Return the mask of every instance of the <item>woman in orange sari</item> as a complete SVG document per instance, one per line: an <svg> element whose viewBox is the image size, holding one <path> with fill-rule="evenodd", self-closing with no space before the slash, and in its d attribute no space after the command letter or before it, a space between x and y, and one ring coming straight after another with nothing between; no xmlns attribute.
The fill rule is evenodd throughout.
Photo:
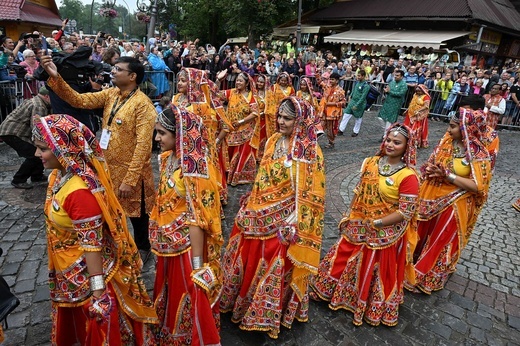
<svg viewBox="0 0 520 346"><path fill-rule="evenodd" d="M345 309L353 312L353 323L360 326L364 320L371 325L384 324L391 327L398 323L399 306L403 301L404 294L403 289L405 276L413 276L412 253L408 251L409 244L415 242L415 228L411 220L414 213L419 190L418 177L414 169L416 151L411 130L404 125L394 124L387 131L379 153L364 160L361 170L361 179L354 191L355 195L351 203L350 212L339 222L340 237L321 261L318 273L315 277L312 284L314 291L320 298L329 302L329 307L334 310Z"/></svg>
<svg viewBox="0 0 520 346"><path fill-rule="evenodd" d="M460 108L459 112L452 117L447 132L434 150L428 161L422 168L422 182L419 199L417 232L420 240L415 252L415 267L416 283L407 282L407 288L420 290L429 294L434 291L443 289L451 273L455 271L461 252L466 245L474 228L479 214L487 198L489 186L492 176L492 163L488 150L481 140L487 130L485 118L474 114L471 110Z"/></svg>
<svg viewBox="0 0 520 346"><path fill-rule="evenodd" d="M281 72L278 76L275 84L271 88L271 90L266 101L266 126L267 138L271 137L276 132L277 125L277 121L276 117L279 104L284 98L295 95L295 91L292 85L291 78L287 72Z"/></svg>
<svg viewBox="0 0 520 346"><path fill-rule="evenodd" d="M228 120L220 100L220 91L217 85L210 80L205 71L193 68L183 68L178 75L177 89L178 93L174 97L172 103L178 107L183 108L195 114L201 118L208 132L209 149L216 151L210 155L215 161L215 165L219 168L217 171L217 180L220 186L219 191L222 204L227 204L227 197L228 199L226 176L224 166L217 151L217 135L220 129L224 128L228 129L232 126Z"/></svg>
<svg viewBox="0 0 520 346"><path fill-rule="evenodd" d="M411 127L416 137L417 147L420 148L429 148L428 135L428 117L431 98L427 88L424 84L417 84L415 88L415 93L405 113L405 119L404 124Z"/></svg>
<svg viewBox="0 0 520 346"><path fill-rule="evenodd" d="M325 180L323 157L317 141L316 121L313 109L307 102L294 96L282 101L277 115L279 132L269 138L251 194L242 201L223 260L224 284L220 305L223 312L232 311L232 321L239 324L240 329L267 332L270 337L277 339L281 325L290 328L294 320L304 322L308 320L308 288L310 274L316 273L320 254L324 212Z"/></svg>
<svg viewBox="0 0 520 346"><path fill-rule="evenodd" d="M251 145L258 114L258 107L254 95L254 83L248 74L242 72L237 76L236 83L236 88L225 90L223 94L228 101L227 116L232 125L233 130L223 127L217 138L218 144L222 143L221 150L224 161L227 174L227 184L234 186L241 184L246 184L254 182L256 171L256 150Z"/></svg>
<svg viewBox="0 0 520 346"><path fill-rule="evenodd" d="M220 323L218 300L221 290L220 252L223 241L221 233L220 210L220 202L218 191L217 168L211 155L215 152L208 147L208 138L209 134L200 117L191 112L173 105L158 115L156 126L156 140L163 151L160 155L160 178L156 202L150 217L149 237L153 252L157 255L156 274L154 289L155 305L160 321L158 327L154 329L148 345L220 345L219 329Z"/></svg>
<svg viewBox="0 0 520 346"><path fill-rule="evenodd" d="M142 262L133 239L128 231L125 214L114 193L99 143L87 127L68 115L50 115L42 118L34 117L33 137L37 150L35 155L41 158L45 168L54 169L50 175L45 207L49 264L49 279L52 325L51 344L56 345L142 345L145 341L144 323L158 323L157 316L140 275Z"/></svg>
<svg viewBox="0 0 520 346"><path fill-rule="evenodd" d="M312 82L310 79L306 77L302 77L300 81L300 89L296 92L296 96L305 100L314 107L315 111L316 112L317 112L319 105L319 103L317 99L314 95L312 86Z"/></svg>
<svg viewBox="0 0 520 346"><path fill-rule="evenodd" d="M256 119L255 129L253 137L251 141L251 146L257 150L257 162L260 162L262 158L264 153L265 145L267 138L266 117L265 113L266 109L266 101L271 91L270 90L269 80L266 75L260 74L257 78L255 83L256 87L256 94L254 95L257 102L259 115Z"/></svg>

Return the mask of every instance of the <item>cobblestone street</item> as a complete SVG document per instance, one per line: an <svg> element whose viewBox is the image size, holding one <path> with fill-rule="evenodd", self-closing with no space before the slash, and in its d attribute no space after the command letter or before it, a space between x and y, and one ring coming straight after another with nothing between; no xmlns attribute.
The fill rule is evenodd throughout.
<svg viewBox="0 0 520 346"><path fill-rule="evenodd" d="M499 132L500 150L488 200L454 274L444 290L429 295L406 292L404 304L400 307L399 324L394 327L373 327L366 324L356 328L352 323L352 313L343 310L335 311L329 309L326 303L311 302L308 323L295 323L290 331L283 328L278 340L272 340L262 333L242 331L230 321L230 314L222 314L222 345L321 345L459 345L520 345L520 214L511 207L511 203L520 197L520 132L503 130ZM3 345L48 345L51 327L49 294L47 286L47 263L43 208L45 185L39 185L31 190L17 190L9 184L21 161L10 147L0 142L0 245L5 253L0 259L0 271L22 303L8 318L9 325ZM358 174L363 158L376 154L382 133L378 127L374 112L367 112L364 117L360 135L354 138L350 136L352 120L344 136L337 139L335 150L323 149L326 160L327 190L326 215L322 255L326 252L338 237L337 224L350 202L352 190L359 178ZM230 203L225 209L224 232L227 241L240 196L248 190L248 185L229 189ZM448 125L441 122L430 122L430 149L419 150L418 164L423 164ZM145 267L144 274L148 289L153 287L154 261L150 260Z"/></svg>

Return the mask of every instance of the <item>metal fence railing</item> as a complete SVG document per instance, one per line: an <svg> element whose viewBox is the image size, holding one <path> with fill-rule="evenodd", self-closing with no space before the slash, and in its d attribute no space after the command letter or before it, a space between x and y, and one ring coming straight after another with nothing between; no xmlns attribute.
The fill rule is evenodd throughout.
<svg viewBox="0 0 520 346"><path fill-rule="evenodd" d="M0 81L0 123L17 106L26 98L30 98L38 92L38 82L21 79L14 81ZM149 96L152 102L157 102L163 96L173 97L177 92L177 77L172 71L146 71L144 80L140 85L140 89ZM443 94L441 90L429 89L431 99L430 106L430 116L447 120L449 112L458 108L458 104L462 96L458 95ZM520 108L511 100L506 100L506 112L500 117L498 127L520 130ZM383 89L388 83L372 82L370 84L372 89L366 109L376 110L382 106L385 97ZM305 77L311 80L314 93L319 99L323 94L323 87L320 79L315 76L298 76L292 79L292 84L295 90L299 89L301 78ZM220 90L229 89L235 87L236 76L223 79L220 83ZM347 96L352 92L356 80L340 80L340 86L344 89ZM414 87L409 87L402 104L402 111L406 110L414 92ZM155 83L159 82L162 86L162 90L158 90ZM269 76L271 80L275 81L277 76ZM446 102L451 97L453 102Z"/></svg>
<svg viewBox="0 0 520 346"><path fill-rule="evenodd" d="M19 105L22 103L24 96L24 79L18 79L13 81L0 81L0 122L2 122L7 116L10 113Z"/></svg>

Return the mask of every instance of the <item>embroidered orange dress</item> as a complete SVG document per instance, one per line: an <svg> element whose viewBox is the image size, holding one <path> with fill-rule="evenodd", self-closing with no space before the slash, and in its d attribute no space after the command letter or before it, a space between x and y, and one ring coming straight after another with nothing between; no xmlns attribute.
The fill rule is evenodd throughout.
<svg viewBox="0 0 520 346"><path fill-rule="evenodd" d="M155 307L160 320L158 327L151 329L147 345L220 345L219 329L220 323L218 299L220 295L222 284L220 264L220 254L223 241L221 233L220 210L220 199L218 193L217 168L208 154L208 147L202 143L208 134L195 115L181 110L177 119L177 135L182 137L177 141L177 153L168 150L159 156L160 166L160 178L155 206L150 216L150 226L149 230L151 249L157 256L156 273L154 288ZM200 274L193 270L189 229L191 225L198 226L204 231L206 243L203 274L207 276L207 281L199 279Z"/></svg>
<svg viewBox="0 0 520 346"><path fill-rule="evenodd" d="M125 215L120 204L112 191L108 170L102 158L102 154L94 135L82 124L66 115L53 115L35 119L35 126L68 172L65 177L56 169L50 175L44 211L46 216L52 327L51 341L52 345L101 345L107 343L118 345L143 345L146 323L157 323L157 317L143 281L140 276L142 263L135 244L127 228ZM89 316L89 307L92 303L88 269L85 252L100 252L102 259L102 272L106 285L106 294L110 301L109 314L101 321Z"/></svg>
<svg viewBox="0 0 520 346"><path fill-rule="evenodd" d="M266 125L266 130L267 138L272 137L270 136L277 132L277 121L276 116L280 102L285 98L291 96L295 96L295 91L292 85L290 77L286 72L283 72L278 75L277 80L275 84L271 86L271 91L267 94L266 103L266 109L265 113ZM288 84L286 87L282 87L279 83L280 77L286 77L288 80Z"/></svg>
<svg viewBox="0 0 520 346"><path fill-rule="evenodd" d="M461 253L468 241L474 228L479 214L487 198L489 186L492 176L492 161L486 146L479 140L486 131L485 119L461 108L461 125L462 141L467 153L461 153L460 157L454 152L453 141L450 135L446 133L429 158L430 163L440 165L458 176L469 178L475 182L478 191L474 193L460 188L442 179L431 179L423 180L420 191L418 212L416 216L418 221L417 230L419 242L415 252L415 267L416 283L407 283L407 288L412 289L416 288L426 293L442 289L446 283L450 274L454 272Z"/></svg>
<svg viewBox="0 0 520 346"><path fill-rule="evenodd" d="M223 127L229 128L231 124L228 119L222 106L219 99L219 92L218 88L212 81L208 79L205 71L192 68L183 68L181 73L185 72L188 80L187 91L186 95L178 93L173 98L172 103L178 107L183 108L199 116L202 120L208 131L208 147L212 152L210 156L214 159L217 168L218 180L220 186L219 190L220 198L223 203L227 203L228 194L227 189L226 174L223 163L221 163L221 157L218 153L216 146L216 140L219 130Z"/></svg>
<svg viewBox="0 0 520 346"><path fill-rule="evenodd" d="M318 112L323 124L324 122L329 143L333 143L335 138L337 135L339 127L339 121L342 116L342 110L346 103L345 92L339 85L334 87L326 85L324 93L320 103ZM327 106L327 103L334 103L334 106Z"/></svg>
<svg viewBox="0 0 520 346"><path fill-rule="evenodd" d="M413 169L405 167L389 176L380 175L378 166L380 155L365 159L361 171L361 179L354 191L355 195L351 210L339 223L341 235L336 244L332 246L320 263L319 271L313 282L313 290L320 298L330 302L329 307L334 310L345 309L354 313L353 321L354 325L361 325L364 320L373 325L384 324L390 326L397 325L399 305L403 302L403 287L406 268L411 261L411 254L407 252L408 243L415 232L411 219L415 210L419 186L417 175ZM392 225L377 229L365 221L378 219L398 211L404 218L402 222Z"/></svg>
<svg viewBox="0 0 520 346"><path fill-rule="evenodd" d="M255 128L255 121L242 124L227 134L221 149L224 157L227 174L227 183L233 186L240 184L246 184L254 182L256 171L256 151L251 145L251 141L253 137ZM249 92L246 98L236 89L230 89L225 91L225 96L228 100L227 117L232 124L245 118L250 114L256 114L258 117L258 107L252 92Z"/></svg>
<svg viewBox="0 0 520 346"><path fill-rule="evenodd" d="M223 312L232 311L232 321L240 324L240 329L264 331L272 338L277 338L282 324L289 329L295 319L302 322L308 321L308 282L310 274L316 273L320 255L324 210L325 180L322 152L317 143L314 114L310 110L310 105L300 99L290 98L302 105L303 111L296 121L300 125L291 138L291 147L287 153L281 155L277 154L283 136L278 133L272 136L268 141L251 194L243 204L237 215L230 239L223 258L224 286L220 305Z"/></svg>
<svg viewBox="0 0 520 346"><path fill-rule="evenodd" d="M417 142L417 148L429 148L428 135L428 117L431 98L426 87L422 84L418 84L417 87L422 88L423 94L419 95L415 92L409 106L405 113L405 119L404 124L411 127Z"/></svg>
<svg viewBox="0 0 520 346"><path fill-rule="evenodd" d="M259 116L257 117L254 129L254 133L251 142L251 146L256 149L257 153L256 156L257 162L261 161L264 154L265 146L266 142L268 138L267 136L266 111L266 100L268 99L271 92L268 86L267 81L267 77L263 76L266 84L264 90L257 90L255 97L258 107Z"/></svg>

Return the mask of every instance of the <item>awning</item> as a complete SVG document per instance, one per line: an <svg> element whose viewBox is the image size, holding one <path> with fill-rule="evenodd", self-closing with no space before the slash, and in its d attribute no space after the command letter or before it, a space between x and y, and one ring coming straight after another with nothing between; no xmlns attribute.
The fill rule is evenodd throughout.
<svg viewBox="0 0 520 346"><path fill-rule="evenodd" d="M20 17L21 21L36 23L40 23L45 25L62 27L62 21L59 15L52 11L48 8L30 3L26 1L21 10L21 15Z"/></svg>
<svg viewBox="0 0 520 346"><path fill-rule="evenodd" d="M324 42L335 43L341 43L362 44L407 47L424 47L428 48L439 49L444 42L452 39L470 34L470 32L454 31L437 31L415 30L398 31L386 30L352 30L333 35L324 37Z"/></svg>
<svg viewBox="0 0 520 346"><path fill-rule="evenodd" d="M276 36L280 36L285 37L296 32L297 30L297 26L290 26L286 27L280 27L274 28L273 33ZM312 34L319 33L321 28L320 26L316 26L302 25L301 28L301 33L304 34L308 34L306 33Z"/></svg>

